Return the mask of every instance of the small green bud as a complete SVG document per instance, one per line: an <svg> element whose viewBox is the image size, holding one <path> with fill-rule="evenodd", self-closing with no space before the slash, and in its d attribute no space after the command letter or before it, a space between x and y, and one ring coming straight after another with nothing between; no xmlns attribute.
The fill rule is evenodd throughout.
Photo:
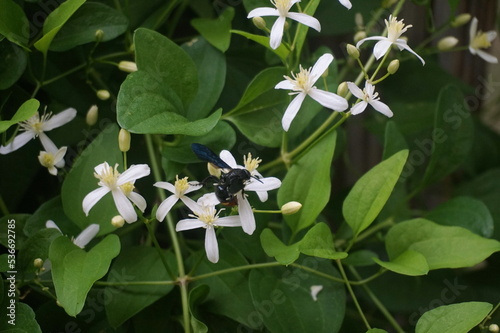
<svg viewBox="0 0 500 333"><path fill-rule="evenodd" d="M101 42L104 37L104 31L100 29L99 29L97 30L96 30L95 34L95 38L97 42Z"/></svg>
<svg viewBox="0 0 500 333"><path fill-rule="evenodd" d="M398 71L400 63L398 59L395 59L390 62L387 68L387 70L391 75L396 73Z"/></svg>
<svg viewBox="0 0 500 333"><path fill-rule="evenodd" d="M359 59L360 54L358 49L353 45L351 44L347 44L347 51L350 56L354 59Z"/></svg>
<svg viewBox="0 0 500 333"><path fill-rule="evenodd" d="M125 152L129 151L130 147L131 137L130 132L122 128L123 129L120 129L118 138L119 146L120 151Z"/></svg>
<svg viewBox="0 0 500 333"><path fill-rule="evenodd" d="M342 96L340 97L345 97L347 94L349 90L348 87L347 82L343 81L345 82L340 83L337 89L337 95Z"/></svg>
<svg viewBox="0 0 500 333"><path fill-rule="evenodd" d="M292 201L285 204L281 207L281 211L283 215L289 215L294 214L300 210L302 206L302 204L298 202L294 201Z"/></svg>
<svg viewBox="0 0 500 333"><path fill-rule="evenodd" d="M43 262L44 262L41 258L38 258L34 259L34 260L33 264L35 268L39 269L43 267Z"/></svg>
<svg viewBox="0 0 500 333"><path fill-rule="evenodd" d="M354 42L356 43L363 39L367 37L366 32L363 30L361 30L357 32L356 33L354 36Z"/></svg>
<svg viewBox="0 0 500 333"><path fill-rule="evenodd" d="M262 17L256 16L257 17L253 17L252 20L253 23L258 29L263 30L266 28L266 23L264 19Z"/></svg>
<svg viewBox="0 0 500 333"><path fill-rule="evenodd" d="M116 215L111 219L111 223L115 228L119 228L123 227L123 226L125 222L124 218L120 215Z"/></svg>
<svg viewBox="0 0 500 333"><path fill-rule="evenodd" d="M97 105L92 105L88 111L86 115L86 121L87 125L91 126L95 125L98 119L98 109Z"/></svg>
<svg viewBox="0 0 500 333"><path fill-rule="evenodd" d="M118 65L118 68L123 71L126 72L131 73L137 71L137 65L135 62L129 61L120 61Z"/></svg>
<svg viewBox="0 0 500 333"><path fill-rule="evenodd" d="M451 49L456 46L459 41L458 39L452 36L448 36L441 39L437 44L437 46L438 50L442 51L446 51Z"/></svg>
<svg viewBox="0 0 500 333"><path fill-rule="evenodd" d="M471 15L469 13L465 13L457 16L453 19L450 25L455 28L458 27L462 26L468 23L471 19Z"/></svg>
<svg viewBox="0 0 500 333"><path fill-rule="evenodd" d="M108 90L101 89L96 92L96 94L99 99L104 101L110 98L110 94Z"/></svg>

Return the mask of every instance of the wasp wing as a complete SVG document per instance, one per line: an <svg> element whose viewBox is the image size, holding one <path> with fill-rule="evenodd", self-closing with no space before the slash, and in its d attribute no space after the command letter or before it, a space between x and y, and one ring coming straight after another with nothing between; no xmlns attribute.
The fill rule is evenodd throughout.
<svg viewBox="0 0 500 333"><path fill-rule="evenodd" d="M210 163L220 168L225 169L232 169L227 163L223 161L220 157L207 147L201 144L197 143L192 143L191 146L192 150L198 158L202 160Z"/></svg>

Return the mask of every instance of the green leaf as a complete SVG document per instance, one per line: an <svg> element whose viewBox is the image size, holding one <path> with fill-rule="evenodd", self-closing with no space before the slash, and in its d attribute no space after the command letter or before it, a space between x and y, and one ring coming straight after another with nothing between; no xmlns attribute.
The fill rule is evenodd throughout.
<svg viewBox="0 0 500 333"><path fill-rule="evenodd" d="M377 258L378 260L378 256L375 252L368 250L359 250L348 254L350 255L342 262L348 265L359 267L366 266L370 266L374 265L374 259Z"/></svg>
<svg viewBox="0 0 500 333"><path fill-rule="evenodd" d="M385 129L384 139L384 148L382 160L385 160L391 156L402 150L409 149L405 139L403 135L398 128L397 124L392 120L387 122Z"/></svg>
<svg viewBox="0 0 500 333"><path fill-rule="evenodd" d="M440 306L424 313L417 323L415 331L417 333L440 333L445 332L462 333L466 333L479 324L489 313L493 307L491 304L483 302L465 302L462 303Z"/></svg>
<svg viewBox="0 0 500 333"><path fill-rule="evenodd" d="M391 194L393 189L397 182L408 156L408 150L403 150L378 164L360 178L353 187L344 201L343 206L343 212L345 220L353 230L355 236L368 227L376 218L384 206Z"/></svg>
<svg viewBox="0 0 500 333"><path fill-rule="evenodd" d="M449 85L441 89L436 109L432 138L421 142L422 152L427 155L430 155L430 159L422 181L422 186L438 181L457 169L468 155L473 142L473 124L470 111L466 107L463 93L454 85Z"/></svg>
<svg viewBox="0 0 500 333"><path fill-rule="evenodd" d="M37 49L46 55L47 52L52 42L56 35L63 26L70 18L83 4L87 0L68 0L58 6L54 11L50 13L44 23L43 30L43 37L34 44L35 48Z"/></svg>
<svg viewBox="0 0 500 333"><path fill-rule="evenodd" d="M0 233L0 244L4 246L5 248L10 249L12 245L14 245L16 250L23 248L24 244L27 240L27 238L22 232L27 220L31 216L28 214L10 214L4 216L0 218L0 224L6 228L5 231ZM7 228L15 232L15 240L14 244L12 242L12 236L8 237L9 233L7 230ZM12 235L12 231L10 234Z"/></svg>
<svg viewBox="0 0 500 333"><path fill-rule="evenodd" d="M83 4L67 21L60 30L53 40L50 46L50 50L57 51L63 51L68 50L76 46L96 41L96 31L101 29L104 33L102 42L111 40L122 34L127 30L128 24L128 19L119 11L104 4L93 2L89 2Z"/></svg>
<svg viewBox="0 0 500 333"><path fill-rule="evenodd" d="M269 37L252 34L244 31L236 30L231 30L231 33L237 34L247 38L265 47L270 51L277 55L281 60L284 64L285 63L290 51L282 44L276 49L275 50L270 47L270 39Z"/></svg>
<svg viewBox="0 0 500 333"><path fill-rule="evenodd" d="M105 304L107 317L110 324L115 328L119 327L127 320L145 308L172 291L174 283L167 285L119 285L106 287L105 293L113 296ZM167 281L171 279L156 249L152 247L142 247L131 247L124 250L111 266L107 281L110 283L125 283L137 281ZM176 263L174 255L170 252L163 251L171 271L175 272Z"/></svg>
<svg viewBox="0 0 500 333"><path fill-rule="evenodd" d="M429 270L426 259L421 253L411 250L407 250L390 262L386 262L382 261L377 258L372 258L376 263L385 268L396 273L411 276L415 276L426 275Z"/></svg>
<svg viewBox="0 0 500 333"><path fill-rule="evenodd" d="M0 0L0 34L7 38L11 42L16 44L24 49L28 50L29 33L30 31L29 23L23 10L18 4L11 0Z"/></svg>
<svg viewBox="0 0 500 333"><path fill-rule="evenodd" d="M309 27L305 25L301 24L300 23L297 27L296 35L295 39L296 49L296 54L300 56L303 45L304 45L307 33L309 31ZM307 5L303 11L303 13L308 15L313 16L320 2L320 0L310 0Z"/></svg>
<svg viewBox="0 0 500 333"><path fill-rule="evenodd" d="M89 225L97 222L100 226L99 236L116 230L109 222L118 213L110 192L102 198L90 211L88 218L83 211L82 203L85 196L92 191L98 188L98 182L94 175L94 168L101 163L106 162L111 166L122 163L122 154L118 147L118 129L116 125L111 125L103 130L85 150L81 154L76 160L72 168L64 180L61 191L61 198L65 214L82 230ZM119 171L124 171L120 167Z"/></svg>
<svg viewBox="0 0 500 333"><path fill-rule="evenodd" d="M331 280L297 268L276 267L263 270L251 270L249 281L251 294L255 310L247 315L252 318L254 322L263 324L272 333L290 332L327 332L334 333L339 332L344 317L345 305L345 293L344 286ZM337 277L339 277L338 272L334 269L329 260L307 258L301 264L322 273ZM322 290L317 294L317 301L313 300L311 293L311 286L323 286Z"/></svg>
<svg viewBox="0 0 500 333"><path fill-rule="evenodd" d="M83 230L76 225L65 215L62 204L61 197L57 196L43 203L27 220L23 230L24 234L30 237L42 229L46 229L46 222L49 220L53 220L61 230L63 234L75 237Z"/></svg>
<svg viewBox="0 0 500 333"><path fill-rule="evenodd" d="M202 322L198 319L199 315L197 309L198 305L202 303L207 296L209 292L209 287L206 285L199 285L192 289L189 293L189 306L191 317L191 325L195 333L208 333L208 327Z"/></svg>
<svg viewBox="0 0 500 333"><path fill-rule="evenodd" d="M191 25L211 44L222 52L226 52L229 47L231 35L230 31L231 27L231 22L234 16L234 8L228 6L217 19L199 18L194 19L191 21Z"/></svg>
<svg viewBox="0 0 500 333"><path fill-rule="evenodd" d="M260 236L262 246L267 255L275 258L281 265L289 265L299 258L300 253L310 256L334 260L339 259L343 259L347 257L347 253L335 251L332 234L328 226L324 223L318 223L310 229L300 241L288 246L282 243L269 228L264 229Z"/></svg>
<svg viewBox="0 0 500 333"><path fill-rule="evenodd" d="M280 206L290 201L299 201L303 206L301 210L295 214L283 216L294 234L305 228L313 224L318 216L327 204L329 202L331 186L330 177L331 165L337 137L336 132L332 132L324 137L301 156L292 166L283 180L282 184L278 192L278 202Z"/></svg>
<svg viewBox="0 0 500 333"><path fill-rule="evenodd" d="M87 294L94 283L105 275L108 271L112 259L118 255L120 250L120 242L118 236L110 234L88 252L86 252L75 245L66 237L59 237L52 242L49 251L49 258L52 263L52 276L58 302L70 316L76 316L83 308Z"/></svg>
<svg viewBox="0 0 500 333"><path fill-rule="evenodd" d="M38 100L34 99L29 99L21 105L14 115L11 120L6 120L0 121L0 133L5 132L9 127L18 123L26 120L30 118L35 114L38 109L40 104Z"/></svg>
<svg viewBox="0 0 500 333"><path fill-rule="evenodd" d="M40 258L45 261L49 255L49 248L53 240L61 236L61 234L58 230L45 228L45 229L40 230L24 242L23 246L19 251L17 258L17 268L21 275L27 278L31 277L30 274L34 274L36 270L33 264L35 259Z"/></svg>
<svg viewBox="0 0 500 333"><path fill-rule="evenodd" d="M371 328L373 329L369 329L369 330L365 332L368 333L387 333L387 331L382 329L375 328Z"/></svg>
<svg viewBox="0 0 500 333"><path fill-rule="evenodd" d="M24 72L26 68L27 62L27 56L26 52L16 45L11 43L5 42L0 42L0 77L2 78L0 81L0 91L11 87L17 82Z"/></svg>
<svg viewBox="0 0 500 333"><path fill-rule="evenodd" d="M28 305L22 302L16 301L15 306L15 318L10 324L9 321L13 319L5 312L3 313L7 314L7 318L0 320L0 332L5 333L42 333L41 329L35 318L35 313L32 308Z"/></svg>
<svg viewBox="0 0 500 333"><path fill-rule="evenodd" d="M419 252L424 256L430 269L470 267L479 263L495 252L500 251L500 242L494 240L481 237L464 228L452 226L442 226L422 218L419 218L399 223L390 229L386 238L386 248L391 261L398 257L404 252L408 250Z"/></svg>
<svg viewBox="0 0 500 333"><path fill-rule="evenodd" d="M192 59L197 67L199 86L197 93L187 110L187 119L200 119L207 116L210 112L219 98L224 87L226 75L226 60L224 55L212 46L203 38L199 38L194 41L183 44L182 48Z"/></svg>
<svg viewBox="0 0 500 333"><path fill-rule="evenodd" d="M488 238L492 236L494 229L494 223L493 218L490 213L487 206L481 201L470 197L463 196L450 199L450 200L440 205L426 215L425 218L442 225L455 226L459 226L467 229L481 236Z"/></svg>

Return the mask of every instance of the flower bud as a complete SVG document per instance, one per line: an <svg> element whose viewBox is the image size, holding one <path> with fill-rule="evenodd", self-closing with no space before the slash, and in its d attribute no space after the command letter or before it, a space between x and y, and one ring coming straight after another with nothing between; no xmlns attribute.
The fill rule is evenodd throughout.
<svg viewBox="0 0 500 333"><path fill-rule="evenodd" d="M116 215L111 219L111 223L115 228L119 228L123 227L123 226L125 222L124 218L120 215Z"/></svg>
<svg viewBox="0 0 500 333"><path fill-rule="evenodd" d="M266 28L266 23L264 19L262 17L256 16L257 17L253 17L252 20L253 23L258 29L263 30Z"/></svg>
<svg viewBox="0 0 500 333"><path fill-rule="evenodd" d="M359 51L355 46L351 44L347 44L347 51L349 55L350 56L354 59L358 59L360 55Z"/></svg>
<svg viewBox="0 0 500 333"><path fill-rule="evenodd" d="M500 327L496 324L491 324L490 326L489 324L488 330L493 333L497 333L500 332Z"/></svg>
<svg viewBox="0 0 500 333"><path fill-rule="evenodd" d="M131 137L130 132L122 128L121 130L120 128L118 139L119 147L120 151L124 152L128 152L130 148Z"/></svg>
<svg viewBox="0 0 500 333"><path fill-rule="evenodd" d="M356 14L355 12L355 16L354 18L356 26L357 27L360 29L363 29L364 24L363 19L363 17L361 13L357 12Z"/></svg>
<svg viewBox="0 0 500 333"><path fill-rule="evenodd" d="M341 83L340 83L337 89L337 95L342 96L340 97L345 97L347 94L349 90L348 91L348 86L346 82L345 81Z"/></svg>
<svg viewBox="0 0 500 333"><path fill-rule="evenodd" d="M41 258L38 258L34 259L34 260L33 264L35 268L39 269L43 267L43 262L44 262Z"/></svg>
<svg viewBox="0 0 500 333"><path fill-rule="evenodd" d="M96 94L99 99L104 101L110 98L110 94L108 90L101 89L96 92Z"/></svg>
<svg viewBox="0 0 500 333"><path fill-rule="evenodd" d="M455 28L466 24L471 20L471 16L469 13L465 13L457 16L453 19L450 25Z"/></svg>
<svg viewBox="0 0 500 333"><path fill-rule="evenodd" d="M123 71L126 72L131 73L137 71L137 65L135 62L129 61L120 61L118 65L118 68Z"/></svg>
<svg viewBox="0 0 500 333"><path fill-rule="evenodd" d="M361 30L357 32L356 33L354 36L354 42L356 43L363 39L367 37L366 32L363 30Z"/></svg>
<svg viewBox="0 0 500 333"><path fill-rule="evenodd" d="M89 109L86 115L86 121L87 125L91 126L95 125L98 119L98 108L96 105L92 105Z"/></svg>
<svg viewBox="0 0 500 333"><path fill-rule="evenodd" d="M437 45L438 50L442 51L446 51L451 49L456 46L459 40L456 38L452 36L447 36L449 37L445 37L440 40Z"/></svg>
<svg viewBox="0 0 500 333"><path fill-rule="evenodd" d="M300 210L302 206L302 204L298 202L294 201L292 201L285 204L281 207L281 211L283 215L289 215L294 214Z"/></svg>
<svg viewBox="0 0 500 333"><path fill-rule="evenodd" d="M398 59L395 59L390 62L387 68L387 70L391 75L396 73L398 71L400 63Z"/></svg>
<svg viewBox="0 0 500 333"><path fill-rule="evenodd" d="M96 30L95 34L95 38L97 42L101 42L104 37L104 31L100 29L99 29L97 30Z"/></svg>

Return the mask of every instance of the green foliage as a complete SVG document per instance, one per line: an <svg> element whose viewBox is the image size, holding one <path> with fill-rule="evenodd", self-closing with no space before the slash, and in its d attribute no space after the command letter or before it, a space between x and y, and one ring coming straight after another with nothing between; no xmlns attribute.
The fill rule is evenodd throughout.
<svg viewBox="0 0 500 333"><path fill-rule="evenodd" d="M212 45L222 52L226 52L229 48L231 35L230 32L231 26L231 22L234 16L234 8L229 7L216 19L200 18L191 20L191 23L196 30Z"/></svg>
<svg viewBox="0 0 500 333"><path fill-rule="evenodd" d="M9 41L27 49L28 43L29 22L22 8L18 4L11 0L0 0L0 34L7 38Z"/></svg>
<svg viewBox="0 0 500 333"><path fill-rule="evenodd" d="M33 116L36 112L40 104L36 99L29 99L21 105L15 114L10 120L6 120L0 121L0 133L4 132L13 125L26 120Z"/></svg>

